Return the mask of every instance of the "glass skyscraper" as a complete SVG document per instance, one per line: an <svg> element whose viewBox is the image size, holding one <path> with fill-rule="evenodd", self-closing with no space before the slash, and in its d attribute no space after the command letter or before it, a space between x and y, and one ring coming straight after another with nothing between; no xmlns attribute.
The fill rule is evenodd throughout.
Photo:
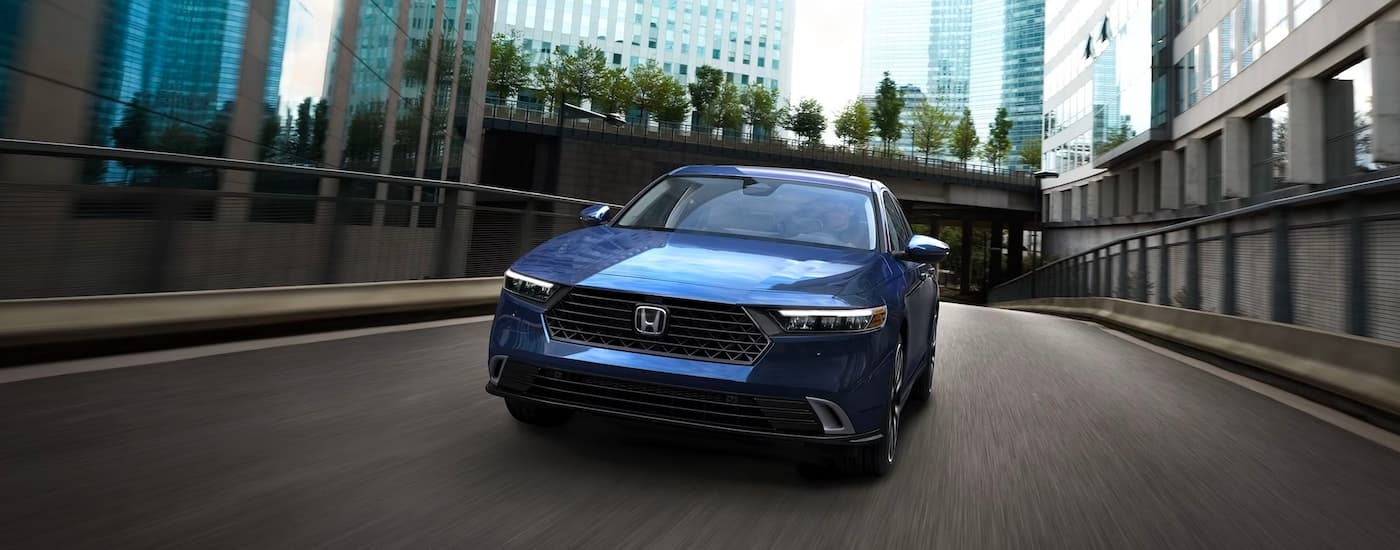
<svg viewBox="0 0 1400 550"><path fill-rule="evenodd" d="M707 64L723 70L728 80L740 85L767 85L780 90L791 81L791 52L796 0L498 0L493 28L499 33L518 32L526 48L541 57L559 46L572 49L582 42L603 50L610 66L632 67L653 59L669 74L684 83L691 81L696 68Z"/></svg>
<svg viewBox="0 0 1400 550"><path fill-rule="evenodd" d="M898 85L916 88L931 102L960 118L964 108L970 108L979 133L983 139L998 107L1007 107L1013 121L1011 165L1019 168L1019 158L1015 151L1021 142L1039 136L1043 50L1044 0L873 0L867 5L860 88L862 96L873 96L885 70ZM913 152L912 140L905 136L897 145L904 152ZM916 105L907 101L906 111Z"/></svg>

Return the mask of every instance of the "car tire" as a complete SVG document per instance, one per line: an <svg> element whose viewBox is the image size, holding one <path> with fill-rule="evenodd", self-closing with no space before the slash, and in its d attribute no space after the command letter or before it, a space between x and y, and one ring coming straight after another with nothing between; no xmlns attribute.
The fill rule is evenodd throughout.
<svg viewBox="0 0 1400 550"><path fill-rule="evenodd" d="M838 466L838 470L849 475L881 477L893 470L897 456L902 407L898 399L900 389L899 368L905 359L904 342L902 337L895 352L896 375L891 376L890 390L882 436L876 443L854 448Z"/></svg>
<svg viewBox="0 0 1400 550"><path fill-rule="evenodd" d="M574 410L535 403L518 399L506 398L506 406L511 415L518 421L530 425L550 427L559 426L567 422L572 417Z"/></svg>

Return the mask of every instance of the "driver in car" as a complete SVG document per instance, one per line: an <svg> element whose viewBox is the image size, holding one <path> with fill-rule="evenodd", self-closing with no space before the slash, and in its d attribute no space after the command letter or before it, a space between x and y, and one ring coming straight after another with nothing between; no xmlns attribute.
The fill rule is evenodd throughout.
<svg viewBox="0 0 1400 550"><path fill-rule="evenodd" d="M854 208L851 204L844 202L822 203L819 218L823 228L818 233L828 236L838 243L846 246L859 247L864 244L862 237L863 229L851 223L856 213Z"/></svg>

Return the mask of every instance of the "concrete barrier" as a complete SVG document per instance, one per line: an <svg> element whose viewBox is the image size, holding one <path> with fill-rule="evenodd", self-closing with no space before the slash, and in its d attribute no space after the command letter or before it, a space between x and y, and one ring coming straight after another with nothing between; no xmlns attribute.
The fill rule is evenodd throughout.
<svg viewBox="0 0 1400 550"><path fill-rule="evenodd" d="M1100 321L1191 347L1323 389L1392 414L1400 415L1400 345L1380 340L1318 330L1300 326L1111 298L1044 298L1000 303L996 307L1077 317Z"/></svg>
<svg viewBox="0 0 1400 550"><path fill-rule="evenodd" d="M140 336L156 336L208 330L219 330L355 316L481 306L496 303L501 288L502 277L403 281L162 293L0 301L0 348Z"/></svg>

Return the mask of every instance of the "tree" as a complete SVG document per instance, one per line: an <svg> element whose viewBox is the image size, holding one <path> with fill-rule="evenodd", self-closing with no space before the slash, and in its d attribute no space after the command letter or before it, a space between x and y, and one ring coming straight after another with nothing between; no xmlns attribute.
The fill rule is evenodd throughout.
<svg viewBox="0 0 1400 550"><path fill-rule="evenodd" d="M1131 139L1135 134L1131 126L1131 116L1125 116L1118 126L1107 131L1103 141L1097 144L1096 148L1096 152L1105 152L1113 149Z"/></svg>
<svg viewBox="0 0 1400 550"><path fill-rule="evenodd" d="M980 141L976 132L970 109L965 108L962 118L953 133L952 154L964 163L973 156Z"/></svg>
<svg viewBox="0 0 1400 550"><path fill-rule="evenodd" d="M664 117L666 122L684 122L685 114L681 115L680 120L675 120L673 111L666 112L664 116L662 112L668 108L674 109L678 104L688 104L685 98L686 88L667 75L655 60L648 60L648 63L631 68L631 78L636 90L635 103L642 112L642 117L644 124L650 115L655 115L660 122Z"/></svg>
<svg viewBox="0 0 1400 550"><path fill-rule="evenodd" d="M118 148L144 150L150 148L151 134L151 121L149 109L149 96L143 92L138 92L126 106L121 122L111 130L113 145ZM129 172L144 166L143 162L132 160L123 160L122 163Z"/></svg>
<svg viewBox="0 0 1400 550"><path fill-rule="evenodd" d="M1009 119L1008 110L1004 107L998 107L994 120L989 126L988 139L982 150L982 157L995 168L1000 166L1001 162L1005 160L1011 148L1009 133L1015 123Z"/></svg>
<svg viewBox="0 0 1400 550"><path fill-rule="evenodd" d="M308 159L318 163L324 158L324 150L326 142L326 136L329 124L329 110L328 101L323 98L315 105L311 139L311 148L306 157Z"/></svg>
<svg viewBox="0 0 1400 550"><path fill-rule="evenodd" d="M686 120L691 108L686 92L686 87L674 79L668 76L665 80L660 94L661 102L656 114L657 121L664 127L678 127Z"/></svg>
<svg viewBox="0 0 1400 550"><path fill-rule="evenodd" d="M863 101L856 100L843 109L834 122L835 135L844 142L853 147L863 148L867 147L873 133L872 122L869 110Z"/></svg>
<svg viewBox="0 0 1400 550"><path fill-rule="evenodd" d="M694 107L693 125L702 128L714 125L716 118L711 112L711 107L720 100L725 87L723 70L705 64L695 70L695 82L689 84L688 89L691 103Z"/></svg>
<svg viewBox="0 0 1400 550"><path fill-rule="evenodd" d="M433 34L430 30L424 39L411 41L411 48L404 62L403 71L405 83L409 85L423 87L427 81ZM442 89L449 85L454 71L453 63L455 54L456 41L448 39L442 39L439 43L439 53L433 77L436 89Z"/></svg>
<svg viewBox="0 0 1400 550"><path fill-rule="evenodd" d="M382 102L366 101L353 110L347 133L345 160L350 161L372 161L376 158L385 124L385 114Z"/></svg>
<svg viewBox="0 0 1400 550"><path fill-rule="evenodd" d="M295 155L299 158L308 158L313 147L312 129L314 124L312 99L307 97L298 105L295 126L295 140L291 148Z"/></svg>
<svg viewBox="0 0 1400 550"><path fill-rule="evenodd" d="M927 101L925 101L915 109L913 124L910 129L912 141L915 148L923 153L926 161L931 155L940 153L953 134L953 116L942 108Z"/></svg>
<svg viewBox="0 0 1400 550"><path fill-rule="evenodd" d="M900 118L904 105L902 94L890 76L887 70L877 89L875 107L873 113L873 122L878 136L882 141L887 152L889 151L890 144L900 139L903 130Z"/></svg>
<svg viewBox="0 0 1400 550"><path fill-rule="evenodd" d="M1017 149L1017 152L1022 164L1026 165L1034 171L1039 171L1042 166L1042 143L1040 138L1029 138L1021 142Z"/></svg>
<svg viewBox="0 0 1400 550"><path fill-rule="evenodd" d="M543 63L535 67L535 78L537 86L545 96L552 98L562 110L563 102L590 99L599 94L605 73L608 67L602 50L581 42L571 53L561 46Z"/></svg>
<svg viewBox="0 0 1400 550"><path fill-rule="evenodd" d="M745 119L753 127L756 139L761 139L760 131L764 134L771 131L778 122L779 118L779 111L777 105L778 94L776 90L764 85L751 85L744 88L742 98Z"/></svg>
<svg viewBox="0 0 1400 550"><path fill-rule="evenodd" d="M810 146L820 144L822 135L826 129L827 122L821 105L816 99L802 99L796 108L788 111L784 116L783 126L803 138L804 144Z"/></svg>
<svg viewBox="0 0 1400 550"><path fill-rule="evenodd" d="M506 100L515 96L530 83L531 71L529 54L519 41L518 32L514 31L510 34L498 33L493 36L490 65L490 73L488 79L487 90L499 100Z"/></svg>
<svg viewBox="0 0 1400 550"><path fill-rule="evenodd" d="M218 110L202 132L203 138L198 148L190 149L190 152L207 156L223 156L230 130L230 123L234 105L233 101L228 101ZM168 137L163 134L161 139L175 139L175 133Z"/></svg>
<svg viewBox="0 0 1400 550"><path fill-rule="evenodd" d="M592 104L594 110L607 114L626 112L633 104L636 98L637 91L633 82L628 76L625 69L618 67L606 69L602 78L603 84L598 96L593 99Z"/></svg>
<svg viewBox="0 0 1400 550"><path fill-rule="evenodd" d="M745 121L745 112L742 92L735 83L729 82L723 85L720 95L711 108L712 116L711 123L727 132L740 132Z"/></svg>

